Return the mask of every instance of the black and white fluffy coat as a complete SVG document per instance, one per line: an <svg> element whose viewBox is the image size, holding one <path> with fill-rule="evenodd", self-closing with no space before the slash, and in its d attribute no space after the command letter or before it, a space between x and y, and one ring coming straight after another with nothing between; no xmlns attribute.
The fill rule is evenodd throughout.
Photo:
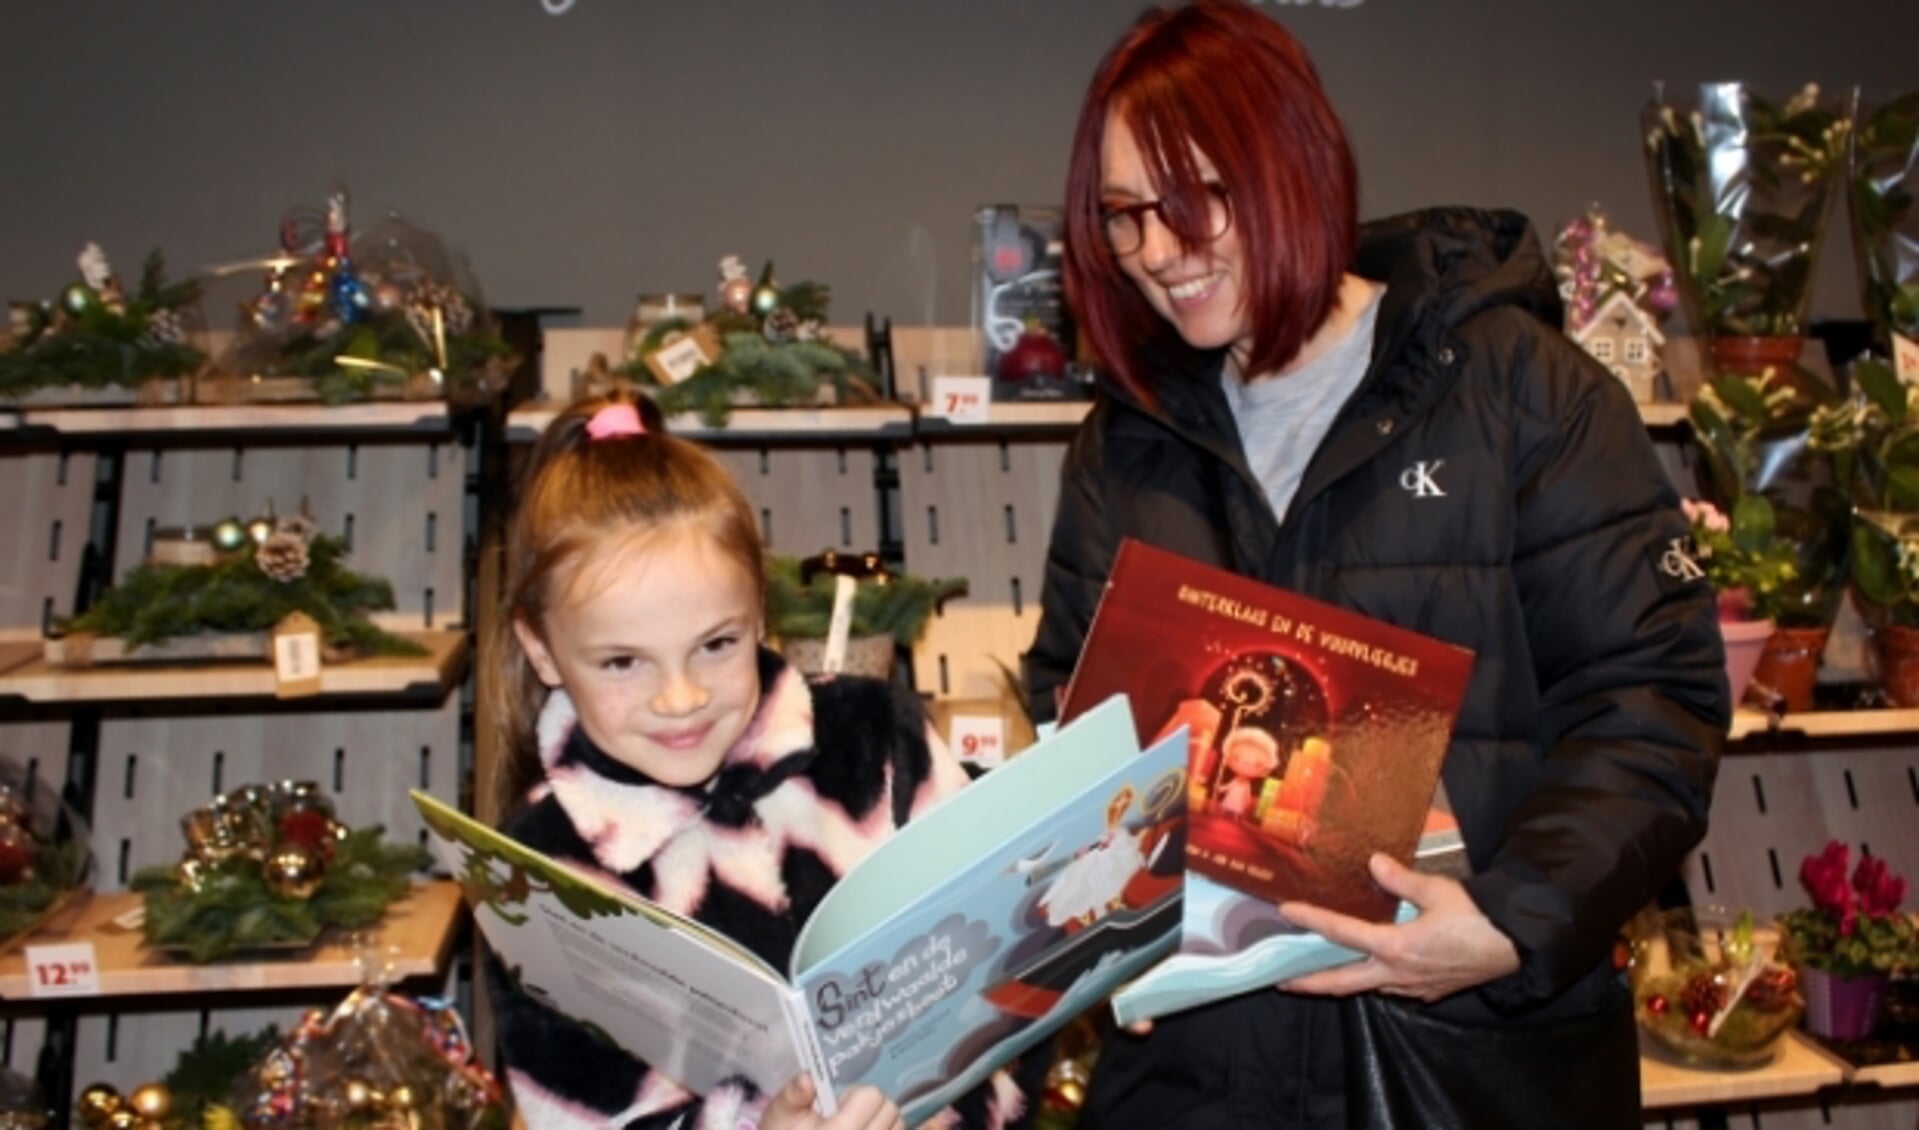
<svg viewBox="0 0 1919 1130"><path fill-rule="evenodd" d="M967 777L929 725L916 700L879 681L842 677L810 683L769 650L759 653L762 698L753 718L708 789L664 787L592 746L564 692L552 693L537 724L544 779L503 826L505 833L535 849L719 930L777 968L785 968L801 926L830 887L895 830L965 784ZM490 978L507 1074L519 1111L532 1129L620 1126L635 1130L732 1130L756 1125L765 1100L746 1086L721 1086L702 1099L509 985L495 965ZM1001 1072L927 1125L998 1130L1020 1117L1025 1104L1020 1092Z"/></svg>

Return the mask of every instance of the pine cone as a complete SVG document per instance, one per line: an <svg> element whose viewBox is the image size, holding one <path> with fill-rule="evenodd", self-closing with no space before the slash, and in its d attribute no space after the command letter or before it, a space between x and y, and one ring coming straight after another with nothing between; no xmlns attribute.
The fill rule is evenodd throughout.
<svg viewBox="0 0 1919 1130"><path fill-rule="evenodd" d="M800 320L793 310L780 306L767 315L762 326L763 336L769 341L778 343L794 340L800 326Z"/></svg>
<svg viewBox="0 0 1919 1130"><path fill-rule="evenodd" d="M410 326L426 341L433 341L433 323L432 312L436 307L440 311L445 333L450 337L467 332L473 324L473 308L458 291L441 283L429 281L415 286L405 301L405 314Z"/></svg>
<svg viewBox="0 0 1919 1130"><path fill-rule="evenodd" d="M169 309L157 309L150 314L144 335L147 341L157 344L172 345L184 345L188 339L184 320L177 310Z"/></svg>
<svg viewBox="0 0 1919 1130"><path fill-rule="evenodd" d="M279 517L275 528L277 532L291 535L306 543L310 543L318 532L318 523L309 515L303 512Z"/></svg>
<svg viewBox="0 0 1919 1130"><path fill-rule="evenodd" d="M275 581L286 583L299 579L306 574L310 562L307 542L292 533L281 530L269 535L256 551L255 560L262 572Z"/></svg>
<svg viewBox="0 0 1919 1130"><path fill-rule="evenodd" d="M1719 978L1713 972L1700 972L1688 980L1681 990L1679 997L1682 1006L1689 1015L1703 1012L1709 1016L1718 1012L1725 1000L1725 989Z"/></svg>

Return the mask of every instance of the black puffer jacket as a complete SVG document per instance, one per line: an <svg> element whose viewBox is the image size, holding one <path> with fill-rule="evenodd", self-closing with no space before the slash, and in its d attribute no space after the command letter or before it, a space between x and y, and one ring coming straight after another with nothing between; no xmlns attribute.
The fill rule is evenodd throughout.
<svg viewBox="0 0 1919 1130"><path fill-rule="evenodd" d="M1479 906L1520 948L1520 971L1428 1010L1464 1024L1538 1024L1619 1007L1607 960L1618 927L1663 884L1702 834L1729 705L1710 591L1674 552L1689 530L1624 386L1555 331L1559 301L1529 224L1519 215L1453 209L1399 217L1364 227L1355 271L1385 284L1371 368L1310 461L1285 521L1277 522L1249 468L1218 382L1224 355L1160 344L1149 355L1159 404L1150 408L1115 392L1101 400L1077 435L1067 459L1042 598L1043 619L1026 667L1035 707L1046 711L1075 661L1120 539L1129 536L1475 650L1477 662L1443 775L1476 872L1466 885ZM1277 994L1260 994L1209 1011L1283 1007Z"/></svg>

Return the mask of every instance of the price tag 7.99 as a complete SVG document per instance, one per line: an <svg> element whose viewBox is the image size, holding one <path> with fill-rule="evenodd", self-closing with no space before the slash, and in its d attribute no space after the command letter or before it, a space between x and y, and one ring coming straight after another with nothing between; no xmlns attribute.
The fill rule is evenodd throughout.
<svg viewBox="0 0 1919 1130"><path fill-rule="evenodd" d="M30 995L34 997L65 997L94 996L99 994L99 967L93 944L87 942L24 947Z"/></svg>
<svg viewBox="0 0 1919 1130"><path fill-rule="evenodd" d="M988 422L991 398L991 381L988 377L941 376L933 378L930 414L942 417L956 424L983 424Z"/></svg>

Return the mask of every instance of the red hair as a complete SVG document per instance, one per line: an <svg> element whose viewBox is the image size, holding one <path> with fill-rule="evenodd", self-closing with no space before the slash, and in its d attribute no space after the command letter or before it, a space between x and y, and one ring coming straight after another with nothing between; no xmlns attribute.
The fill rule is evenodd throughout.
<svg viewBox="0 0 1919 1130"><path fill-rule="evenodd" d="M1303 47L1275 21L1236 0L1200 0L1184 8L1148 10L1102 60L1083 103L1071 154L1066 192L1065 281L1070 302L1094 352L1117 383L1148 404L1157 399L1137 361L1137 351L1167 326L1121 269L1105 237L1100 205L1103 135L1109 115L1118 113L1134 135L1172 232L1189 252L1204 248L1208 199L1191 147L1210 158L1231 201L1233 224L1246 251L1242 296L1254 331L1247 373L1272 373L1287 364L1329 315L1354 252L1357 223L1357 173L1343 128Z"/></svg>

